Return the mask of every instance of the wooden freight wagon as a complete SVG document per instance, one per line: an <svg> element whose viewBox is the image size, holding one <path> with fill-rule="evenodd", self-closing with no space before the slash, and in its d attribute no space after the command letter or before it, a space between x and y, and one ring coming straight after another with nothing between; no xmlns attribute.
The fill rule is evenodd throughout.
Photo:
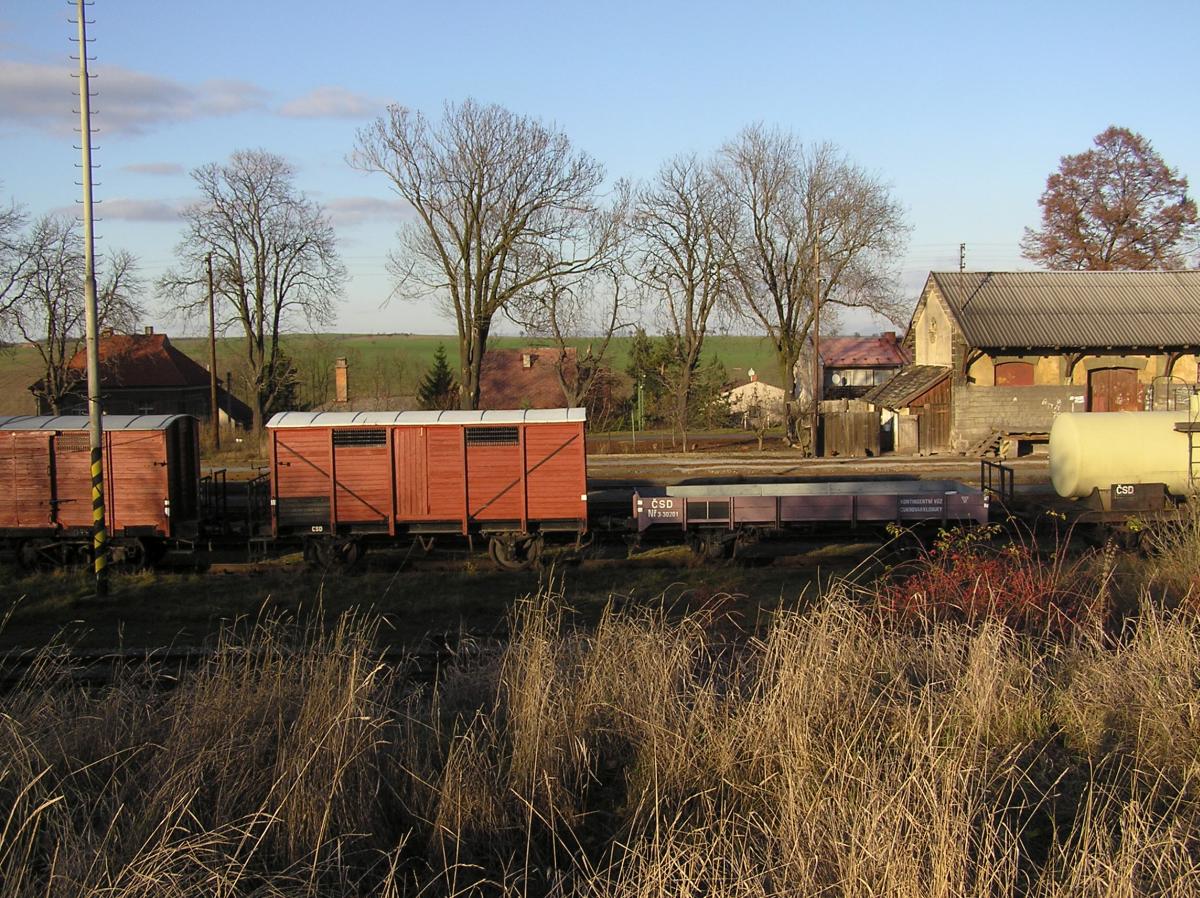
<svg viewBox="0 0 1200 898"><path fill-rule="evenodd" d="M587 528L585 412L584 408L499 411L316 413L283 412L269 420L274 535L303 538L307 557L324 563L354 560L366 540L444 534L487 537L492 558L502 567L521 568L535 561L547 532L582 534Z"/></svg>
<svg viewBox="0 0 1200 898"><path fill-rule="evenodd" d="M20 416L0 419L0 537L17 549L23 562L32 563L42 557L59 562L90 553L92 502L88 418L84 416ZM199 447L196 420L185 415L143 416L105 416L102 448L106 519L115 559L140 561L155 544L166 540L195 538L198 522Z"/></svg>

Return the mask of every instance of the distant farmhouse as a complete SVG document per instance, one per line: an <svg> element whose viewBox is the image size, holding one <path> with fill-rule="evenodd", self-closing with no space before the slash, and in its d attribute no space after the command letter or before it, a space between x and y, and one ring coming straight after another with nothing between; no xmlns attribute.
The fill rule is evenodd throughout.
<svg viewBox="0 0 1200 898"><path fill-rule="evenodd" d="M105 414L189 414L206 421L210 416L210 376L206 369L172 345L165 334L157 334L148 328L145 334L104 334L99 346L103 408ZM64 413L86 413L86 353L81 349L69 362L68 371L75 375L74 385L61 409ZM219 385L218 404L222 422L249 428L252 416L250 408ZM51 414L52 410L42 395L42 381L28 387L35 398L38 414Z"/></svg>
<svg viewBox="0 0 1200 898"><path fill-rule="evenodd" d="M560 408L565 404L564 393L559 378L560 363L564 376L569 379L575 376L577 357L575 348L540 347L520 349L488 349L483 358L480 379L479 409L492 409Z"/></svg>
<svg viewBox="0 0 1200 898"><path fill-rule="evenodd" d="M895 332L887 332L878 336L843 336L821 337L819 350L821 367L823 373L821 399L858 399L874 387L885 383L912 359L900 343Z"/></svg>
<svg viewBox="0 0 1200 898"><path fill-rule="evenodd" d="M1200 350L1200 271L1033 271L1025 272L933 272L928 276L903 342L913 360L888 381L864 394L876 406L917 418L916 445L896 449L980 453L1007 438L1031 442L1046 438L1055 415L1062 412L1137 410L1164 407L1197 382L1197 354Z"/></svg>
<svg viewBox="0 0 1200 898"><path fill-rule="evenodd" d="M733 387L721 394L728 404L730 412L744 428L755 427L770 427L782 422L785 409L785 389L760 380L752 367L747 373L749 380L745 383Z"/></svg>

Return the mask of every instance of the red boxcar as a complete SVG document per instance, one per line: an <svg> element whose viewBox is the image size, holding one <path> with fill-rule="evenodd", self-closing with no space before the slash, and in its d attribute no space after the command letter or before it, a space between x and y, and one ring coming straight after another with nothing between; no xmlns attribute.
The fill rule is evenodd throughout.
<svg viewBox="0 0 1200 898"><path fill-rule="evenodd" d="M21 416L0 419L0 536L21 546L24 560L35 560L39 553L64 551L71 545L86 548L92 522L92 506L88 418L84 416ZM195 537L198 518L199 449L196 420L186 415L167 416L105 416L102 452L105 484L106 523L117 550L139 552L146 550L145 541Z"/></svg>
<svg viewBox="0 0 1200 898"><path fill-rule="evenodd" d="M357 554L363 535L440 534L485 535L494 559L503 567L522 567L537 557L544 532L583 533L587 526L585 414L584 408L498 411L318 413L283 412L270 419L273 523L276 536L303 535L314 553Z"/></svg>

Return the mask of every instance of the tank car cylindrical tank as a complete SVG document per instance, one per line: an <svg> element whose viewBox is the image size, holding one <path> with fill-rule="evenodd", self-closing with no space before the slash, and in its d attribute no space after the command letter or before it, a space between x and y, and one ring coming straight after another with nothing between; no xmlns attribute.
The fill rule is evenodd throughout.
<svg viewBox="0 0 1200 898"><path fill-rule="evenodd" d="M1164 483L1171 494L1184 495L1188 492L1188 435L1175 430L1175 425L1189 419L1188 410L1159 412L1109 412L1063 413L1055 418L1050 434L1049 453L1051 481L1057 493L1064 497L1083 497L1091 494L1094 489L1107 490L1114 484L1143 483Z"/></svg>

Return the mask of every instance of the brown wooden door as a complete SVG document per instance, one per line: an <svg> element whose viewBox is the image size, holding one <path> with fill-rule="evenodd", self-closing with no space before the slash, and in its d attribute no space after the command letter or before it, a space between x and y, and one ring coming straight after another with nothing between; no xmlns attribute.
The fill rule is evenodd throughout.
<svg viewBox="0 0 1200 898"><path fill-rule="evenodd" d="M53 526L53 510L50 455L50 433L41 431L27 432L0 432L0 474L2 478L0 490L0 528L48 528Z"/></svg>
<svg viewBox="0 0 1200 898"><path fill-rule="evenodd" d="M1091 370L1088 375L1088 410L1094 412L1137 411L1142 409L1142 398L1136 369L1126 368L1104 368Z"/></svg>
<svg viewBox="0 0 1200 898"><path fill-rule="evenodd" d="M939 382L911 403L911 408L917 413L918 423L918 451L922 453L945 451L949 447L951 423L951 384L948 378Z"/></svg>

